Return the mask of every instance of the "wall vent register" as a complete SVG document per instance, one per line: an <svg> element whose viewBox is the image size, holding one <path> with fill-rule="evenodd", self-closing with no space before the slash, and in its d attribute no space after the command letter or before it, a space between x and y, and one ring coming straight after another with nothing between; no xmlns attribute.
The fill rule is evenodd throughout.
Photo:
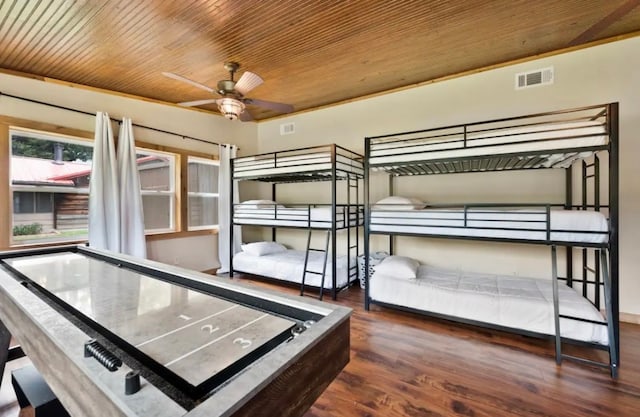
<svg viewBox="0 0 640 417"><path fill-rule="evenodd" d="M515 75L515 88L516 90L545 85L554 84L554 67L546 67L548 68L538 69L526 72L522 72Z"/></svg>
<svg viewBox="0 0 640 417"><path fill-rule="evenodd" d="M284 124L281 124L280 127L280 135L287 135L295 133L295 124L293 123L288 123Z"/></svg>

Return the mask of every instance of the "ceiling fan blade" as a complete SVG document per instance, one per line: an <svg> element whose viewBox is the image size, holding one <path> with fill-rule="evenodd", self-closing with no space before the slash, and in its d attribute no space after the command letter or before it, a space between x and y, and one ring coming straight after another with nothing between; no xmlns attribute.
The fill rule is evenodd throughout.
<svg viewBox="0 0 640 417"><path fill-rule="evenodd" d="M201 99L203 100L198 100L178 103L178 105L185 107L189 107L198 106L206 104L216 103L217 99Z"/></svg>
<svg viewBox="0 0 640 417"><path fill-rule="evenodd" d="M242 121L252 121L254 120L253 116L249 113L249 111L245 109L241 114L240 112L239 119Z"/></svg>
<svg viewBox="0 0 640 417"><path fill-rule="evenodd" d="M200 83L179 75L169 72L162 72L162 75L179 81L187 83L191 85L209 92L212 93L216 92L214 89Z"/></svg>
<svg viewBox="0 0 640 417"><path fill-rule="evenodd" d="M262 84L264 82L262 78L256 74L249 71L245 71L238 81L236 82L235 86L235 90L241 94L246 95L250 91Z"/></svg>
<svg viewBox="0 0 640 417"><path fill-rule="evenodd" d="M276 111L283 113L291 113L294 109L292 105L287 104L268 101L256 99L244 99L245 104L254 105Z"/></svg>

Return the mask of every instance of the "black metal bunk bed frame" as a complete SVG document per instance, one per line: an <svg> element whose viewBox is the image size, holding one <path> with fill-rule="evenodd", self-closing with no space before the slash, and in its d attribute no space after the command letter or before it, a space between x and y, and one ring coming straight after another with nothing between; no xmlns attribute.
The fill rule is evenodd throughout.
<svg viewBox="0 0 640 417"><path fill-rule="evenodd" d="M271 184L271 200L276 202L276 185L287 183L322 182L331 181L331 204L305 204L306 212L302 217L306 222L292 221L299 224L267 224L267 221L258 219L260 224L253 223L235 222L236 208L241 205L230 201L230 247L233 247L233 231L235 225L241 225L259 227L270 227L272 231L272 240L276 242L276 232L277 228L302 229L308 230L307 249L301 287L301 295L304 294L306 273L313 273L306 268L309 251L318 250L309 248L312 230L328 231L327 247L330 241L332 261L331 271L332 277L331 298L336 301L338 292L351 285L353 276L357 278L357 260L352 266L350 253L355 249L355 259L360 255L360 229L364 216L362 204L360 204L359 182L364 178L363 174L355 171L357 160L361 166L364 159L362 155L335 144L331 144L239 157L231 160L231 170L230 191L232 196L235 181L252 180ZM338 230L347 230L347 283L338 289L336 280L337 234ZM331 206L330 227L326 227L328 221L313 221L311 213L313 207ZM313 169L317 161L317 154L326 152L330 154L330 169ZM250 170L253 162L259 163L254 172L239 177L236 173L236 169L243 159L254 159L243 165ZM346 204L338 204L337 185L340 180L346 183ZM264 169L289 168L293 171L264 175ZM336 216L338 206L343 209L341 226L338 226ZM230 277L234 275L233 253L229 253ZM274 221L278 221L278 206L274 204ZM322 274L323 284L326 271L326 255L329 248L325 248L325 269ZM319 290L319 298L322 299L325 290L322 284ZM286 217L282 220L291 220L291 217ZM355 230L355 238L351 235Z"/></svg>
<svg viewBox="0 0 640 417"><path fill-rule="evenodd" d="M365 282L365 310L369 310L371 303L387 307L454 321L530 336L555 339L556 361L559 365L564 358L593 365L607 366L615 379L620 364L619 317L619 250L618 246L619 204L619 159L618 102L600 105L500 119L474 123L370 137L365 138L364 183L365 225L364 237L365 271L369 271L370 238L372 234L389 235L389 252L394 254L394 235L409 235L451 239L480 240L547 245L551 247L554 308L555 336L546 335L407 307L375 301L370 298L368 273ZM409 231L397 232L371 231L370 173L372 168L378 168L389 173L389 192L393 195L393 178L399 176L552 168L567 161L570 165L565 168L565 203L560 205L539 205L545 209L546 239L536 240L498 237L460 236L440 234L423 234ZM526 128L547 122L526 123L518 125L519 121L561 118L583 112L594 112L594 116L588 120L603 118L607 140L605 144L574 148L566 147L497 154L479 154L470 156L400 162L394 161L371 164L372 142L381 141L393 144L395 154L404 154L397 148L414 139L421 140L440 137L451 137L450 147L443 150L455 150L467 148L470 142L469 133L500 131L506 127L522 127ZM560 336L559 321L561 317L575 319L560 314L558 303L558 280L564 281L567 286L572 287L577 283L581 285L582 296L588 300L600 311L601 286L606 307L606 322L596 322L584 319L580 321L607 325L609 346L569 339ZM608 239L602 243L590 243L553 240L550 232L566 232L562 230L551 230L550 208L560 206L567 210L608 210ZM562 341L607 350L609 354L609 364L563 354L561 348ZM608 155L608 204L600 204L600 155L595 152ZM581 204L574 204L573 166L581 162ZM566 277L559 277L557 270L557 246L566 248ZM507 205L476 204L462 206L464 222L463 228L468 228L468 212L474 208L494 208ZM575 278L573 264L575 254L582 257L582 278ZM568 157L550 164L544 164L554 152L577 156L572 159ZM593 204L589 204L587 195L589 179L593 180ZM593 162L587 163L579 152L593 152ZM405 147L407 155L415 149L415 145ZM595 267L588 266L590 250ZM588 295L588 288L593 288L591 300ZM579 136L561 136L570 140ZM482 129L493 124L500 127ZM530 141L542 142L548 139ZM407 136L411 139L401 139Z"/></svg>

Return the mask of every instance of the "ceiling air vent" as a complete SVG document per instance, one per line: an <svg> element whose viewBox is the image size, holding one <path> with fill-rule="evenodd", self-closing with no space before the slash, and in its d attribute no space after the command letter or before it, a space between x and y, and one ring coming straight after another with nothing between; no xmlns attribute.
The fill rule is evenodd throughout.
<svg viewBox="0 0 640 417"><path fill-rule="evenodd" d="M554 70L552 66L547 68L539 69L531 71L519 73L515 75L515 88L516 90L538 86L544 85L553 84L554 80Z"/></svg>
<svg viewBox="0 0 640 417"><path fill-rule="evenodd" d="M295 125L292 121L292 123L281 124L280 127L280 135L289 135L295 133Z"/></svg>

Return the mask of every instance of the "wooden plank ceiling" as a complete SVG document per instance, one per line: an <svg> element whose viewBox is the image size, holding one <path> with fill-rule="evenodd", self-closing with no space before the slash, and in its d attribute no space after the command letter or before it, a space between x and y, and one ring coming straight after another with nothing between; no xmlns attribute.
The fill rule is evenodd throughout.
<svg viewBox="0 0 640 417"><path fill-rule="evenodd" d="M215 97L208 92L163 76L162 71L177 73L215 88L217 81L229 77L222 64L231 60L241 63L240 76L244 69L259 74L266 82L249 93L248 97L292 104L297 111L310 109L564 48L640 31L640 0L539 0L535 2L520 0L397 0L332 1L328 0L190 0L174 1L152 0L0 0L0 68L7 69L174 103ZM277 112L249 106L251 112L257 120L278 116ZM215 111L215 105L203 107Z"/></svg>

